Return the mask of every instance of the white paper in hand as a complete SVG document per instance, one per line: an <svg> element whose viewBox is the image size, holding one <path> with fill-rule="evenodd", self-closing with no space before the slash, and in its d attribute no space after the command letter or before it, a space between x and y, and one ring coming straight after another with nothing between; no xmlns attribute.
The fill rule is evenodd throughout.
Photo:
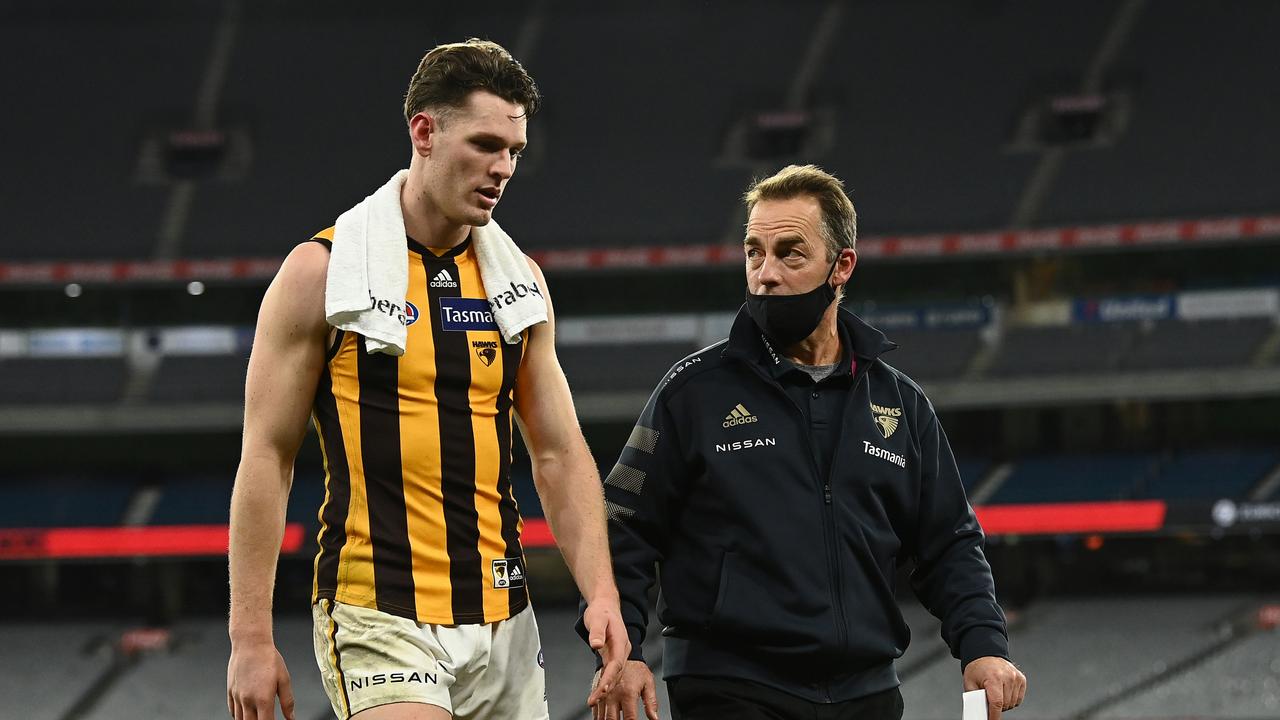
<svg viewBox="0 0 1280 720"><path fill-rule="evenodd" d="M986 720L987 716L987 703L985 689L979 689L973 691L963 692L962 697L963 709L962 720Z"/></svg>

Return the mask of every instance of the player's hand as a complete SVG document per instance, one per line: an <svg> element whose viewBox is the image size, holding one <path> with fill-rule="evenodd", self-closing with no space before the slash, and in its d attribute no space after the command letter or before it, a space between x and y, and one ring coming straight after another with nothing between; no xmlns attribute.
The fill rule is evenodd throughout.
<svg viewBox="0 0 1280 720"><path fill-rule="evenodd" d="M229 714L236 720L270 720L275 718L276 697L279 697L281 709L286 720L294 720L294 701L290 676L281 655L271 642L245 643L233 644L227 674L227 697Z"/></svg>
<svg viewBox="0 0 1280 720"><path fill-rule="evenodd" d="M637 701L643 701L644 713L648 720L659 720L657 695L654 677L648 666L643 662L629 659L625 664L620 681L610 690L601 694L600 699L593 703L589 701L593 711L593 720L638 720ZM603 669L596 671L592 684L592 697L596 696Z"/></svg>
<svg viewBox="0 0 1280 720"><path fill-rule="evenodd" d="M984 689L986 693L989 720L999 720L1003 711L1012 710L1022 703L1026 692L1027 682L1025 675L1010 662L1002 658L989 656L973 660L964 669L964 691Z"/></svg>
<svg viewBox="0 0 1280 720"><path fill-rule="evenodd" d="M603 601L590 603L583 614L583 623L588 632L588 640L590 647L600 655L603 663L599 681L593 684L587 703L593 707L604 693L610 692L617 683L622 673L624 663L630 654L631 645L626 628L621 616L618 602L615 597L612 602Z"/></svg>

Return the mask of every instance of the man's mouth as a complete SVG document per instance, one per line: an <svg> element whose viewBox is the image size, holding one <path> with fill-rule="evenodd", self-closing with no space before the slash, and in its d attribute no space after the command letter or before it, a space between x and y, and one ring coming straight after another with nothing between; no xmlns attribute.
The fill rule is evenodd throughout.
<svg viewBox="0 0 1280 720"><path fill-rule="evenodd" d="M476 191L481 197L481 203L490 208L495 207L501 195L501 191L495 187L484 187Z"/></svg>

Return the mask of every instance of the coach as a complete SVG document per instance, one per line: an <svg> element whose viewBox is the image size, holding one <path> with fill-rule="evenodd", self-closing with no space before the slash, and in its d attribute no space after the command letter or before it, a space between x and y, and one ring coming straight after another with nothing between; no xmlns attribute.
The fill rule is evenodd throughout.
<svg viewBox="0 0 1280 720"><path fill-rule="evenodd" d="M942 636L962 665L964 689L985 689L992 719L1021 703L1027 679L1009 662L1007 632L982 547L984 535L966 499L951 451L931 404L916 383L880 359L895 346L880 332L840 307L839 299L856 263L856 215L839 179L813 166L792 166L753 184L744 197L749 214L743 246L748 293L728 338L677 363L656 388L605 485L614 568L633 651L621 681L594 706L595 718L635 717L638 699L651 719L658 720L654 679L640 652L648 621L647 592L660 577L665 672L674 718L901 718L903 710L894 663L907 647L909 633L895 601L894 577L900 560L915 561L911 584L924 605L942 621Z"/></svg>

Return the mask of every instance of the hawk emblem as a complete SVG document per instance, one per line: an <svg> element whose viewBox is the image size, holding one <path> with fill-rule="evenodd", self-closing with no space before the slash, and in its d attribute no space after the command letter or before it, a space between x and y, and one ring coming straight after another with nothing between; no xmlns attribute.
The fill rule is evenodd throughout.
<svg viewBox="0 0 1280 720"><path fill-rule="evenodd" d="M885 439L889 438L895 431L898 427L899 421L896 417L885 415L876 415L875 422L882 435Z"/></svg>

